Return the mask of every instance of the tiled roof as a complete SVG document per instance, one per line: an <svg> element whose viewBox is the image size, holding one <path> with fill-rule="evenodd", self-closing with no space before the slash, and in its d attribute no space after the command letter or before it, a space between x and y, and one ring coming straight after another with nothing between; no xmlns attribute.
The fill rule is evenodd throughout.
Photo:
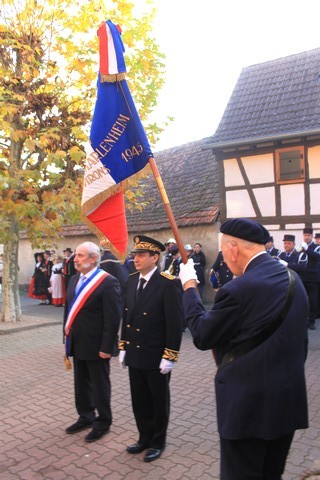
<svg viewBox="0 0 320 480"><path fill-rule="evenodd" d="M155 160L165 187L176 222L179 227L213 223L219 211L219 193L218 168L215 158L210 150L201 149L210 142L210 137L201 140L164 150L155 154ZM136 232L149 231L171 228L154 178L151 176L141 182L144 184L144 197L149 203L141 212L136 209L127 213L128 230Z"/></svg>
<svg viewBox="0 0 320 480"><path fill-rule="evenodd" d="M211 139L211 144L229 142L254 138L261 138L285 134L300 133L320 130L320 47L313 50L270 61L260 64L250 66L243 69L215 134Z"/></svg>

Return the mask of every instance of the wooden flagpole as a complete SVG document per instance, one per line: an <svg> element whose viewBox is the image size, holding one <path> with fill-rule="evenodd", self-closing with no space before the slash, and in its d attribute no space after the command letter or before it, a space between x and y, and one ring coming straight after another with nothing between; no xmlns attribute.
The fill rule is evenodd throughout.
<svg viewBox="0 0 320 480"><path fill-rule="evenodd" d="M149 163L159 190L161 198L165 208L169 221L172 231L178 247L181 258L184 264L186 264L188 259L186 254L182 240L175 220L165 188L161 177L154 158L153 157L149 159Z"/></svg>

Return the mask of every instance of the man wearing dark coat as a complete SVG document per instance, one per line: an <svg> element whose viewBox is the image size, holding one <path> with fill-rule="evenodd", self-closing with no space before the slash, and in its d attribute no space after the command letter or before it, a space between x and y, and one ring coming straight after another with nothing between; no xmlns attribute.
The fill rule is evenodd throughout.
<svg viewBox="0 0 320 480"><path fill-rule="evenodd" d="M295 236L290 234L285 234L283 238L284 246L283 250L278 257L284 265L300 274L302 272L306 270L308 259L304 252L298 252L295 247Z"/></svg>
<svg viewBox="0 0 320 480"><path fill-rule="evenodd" d="M114 350L121 318L121 299L120 286L117 279L98 268L100 257L100 248L92 242L84 242L77 247L75 255L75 267L79 273L71 277L69 282L65 307L64 326L66 349L66 354L73 357L75 394L75 404L79 417L77 421L66 429L66 433L73 434L92 426L92 429L85 438L86 443L96 441L109 432L112 419L110 404L111 389L110 384L110 359ZM99 416L94 416L96 410Z"/></svg>
<svg viewBox="0 0 320 480"><path fill-rule="evenodd" d="M136 443L127 447L127 452L131 454L139 453L147 449L143 461L150 462L158 459L166 446L166 433L169 419L170 403L170 397L169 384L171 372L178 358L181 340L182 322L182 309L181 300L182 292L180 280L165 272L160 273L157 267L161 252L165 249L163 244L149 237L141 235L135 237L134 260L137 272L129 276L119 349L120 349L119 360L122 366L128 366L133 410L139 434L139 438Z"/></svg>
<svg viewBox="0 0 320 480"><path fill-rule="evenodd" d="M128 269L113 255L111 251L106 248L103 248L100 265L101 268L108 273L118 279L120 286L122 295L124 295L128 278Z"/></svg>
<svg viewBox="0 0 320 480"><path fill-rule="evenodd" d="M263 226L253 220L243 219L231 219L223 223L220 230L222 234L221 244L224 260L236 277L217 292L212 310L206 311L197 292L195 271L191 261L180 266L180 277L184 288L183 303L186 321L198 349L205 350L214 349L218 367L215 379L218 430L220 435L221 480L246 480L250 478L280 480L282 475L295 430L308 428L307 398L304 366L305 358L305 335L307 330L308 302L306 292L298 275L270 256L264 248L269 233Z"/></svg>
<svg viewBox="0 0 320 480"><path fill-rule="evenodd" d="M62 252L66 255L65 256L63 264L63 274L65 282L65 287L67 291L67 289L70 278L75 274L76 274L76 271L74 263L74 259L75 255L70 247L68 247Z"/></svg>
<svg viewBox="0 0 320 480"><path fill-rule="evenodd" d="M318 292L320 281L319 269L320 263L320 246L313 241L313 229L308 227L303 229L303 241L301 244L301 249L307 257L307 265L305 270L301 273L301 277L308 296L310 309L308 327L311 331L315 329L315 321L317 317L318 301Z"/></svg>

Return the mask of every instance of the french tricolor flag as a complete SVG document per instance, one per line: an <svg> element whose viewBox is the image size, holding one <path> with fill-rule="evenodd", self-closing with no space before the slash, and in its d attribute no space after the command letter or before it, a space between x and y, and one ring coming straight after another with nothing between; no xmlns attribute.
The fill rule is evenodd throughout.
<svg viewBox="0 0 320 480"><path fill-rule="evenodd" d="M100 26L98 31L100 59L100 68L97 85L97 96L90 133L90 141L86 147L86 160L82 198L82 212L84 220L92 231L119 257L124 257L127 251L128 237L125 213L124 192L130 179L134 176L134 181L139 176L149 173L147 166L149 160L153 155L147 138L127 84L125 77L126 68L123 55L124 49L120 34L122 30L109 20Z"/></svg>

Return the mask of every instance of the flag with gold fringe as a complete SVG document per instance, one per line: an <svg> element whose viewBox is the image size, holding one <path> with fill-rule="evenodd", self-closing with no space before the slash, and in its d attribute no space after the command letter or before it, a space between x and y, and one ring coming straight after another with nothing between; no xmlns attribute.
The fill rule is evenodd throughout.
<svg viewBox="0 0 320 480"><path fill-rule="evenodd" d="M126 67L123 55L124 51L120 27L107 20L98 29L100 64L97 85L97 97L91 125L90 140L86 147L86 160L82 198L82 212L84 220L89 227L98 238L119 257L124 257L127 251L128 237L125 212L124 193L129 179L145 173L148 162L153 155L146 135L125 78Z"/></svg>

